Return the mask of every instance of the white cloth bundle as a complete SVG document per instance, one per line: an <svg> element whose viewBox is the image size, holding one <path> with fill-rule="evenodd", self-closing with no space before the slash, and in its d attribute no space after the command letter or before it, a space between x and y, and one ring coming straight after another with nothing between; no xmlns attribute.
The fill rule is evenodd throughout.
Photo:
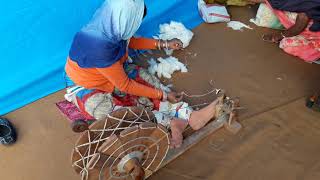
<svg viewBox="0 0 320 180"><path fill-rule="evenodd" d="M203 20L207 23L212 23L225 22L229 22L230 20L230 16L225 6L220 5L216 4L206 4L204 0L198 0L198 9L201 16Z"/></svg>

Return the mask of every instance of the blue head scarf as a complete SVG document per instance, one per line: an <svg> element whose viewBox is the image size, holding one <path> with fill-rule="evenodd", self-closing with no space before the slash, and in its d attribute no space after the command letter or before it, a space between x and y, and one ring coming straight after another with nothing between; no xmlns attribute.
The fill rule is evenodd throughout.
<svg viewBox="0 0 320 180"><path fill-rule="evenodd" d="M140 26L142 22L144 11L144 0L106 0L100 8L96 12L92 20L75 35L69 54L70 59L78 64L81 68L102 68L111 66L125 55L127 48L128 40L133 36Z"/></svg>

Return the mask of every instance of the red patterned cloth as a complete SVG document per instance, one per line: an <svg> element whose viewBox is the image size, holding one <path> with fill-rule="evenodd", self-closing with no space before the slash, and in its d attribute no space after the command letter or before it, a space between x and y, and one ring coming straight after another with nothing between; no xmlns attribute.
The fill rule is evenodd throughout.
<svg viewBox="0 0 320 180"><path fill-rule="evenodd" d="M309 26L301 33L299 35L291 37L287 37L283 39L280 43L280 48L281 48L287 53L300 58L307 62L311 62L316 61L320 59L320 31L318 32L313 32L309 31L310 26L314 23L310 22ZM282 25L287 29L291 27L295 24L296 18L296 13L292 13L273 9L272 8L268 2L267 0L266 2L268 6L268 7L272 9L277 17L278 17Z"/></svg>
<svg viewBox="0 0 320 180"><path fill-rule="evenodd" d="M73 122L77 120L87 120L87 119L74 104L69 102L66 100L56 103L57 106L61 113L66 116L66 117L69 121Z"/></svg>

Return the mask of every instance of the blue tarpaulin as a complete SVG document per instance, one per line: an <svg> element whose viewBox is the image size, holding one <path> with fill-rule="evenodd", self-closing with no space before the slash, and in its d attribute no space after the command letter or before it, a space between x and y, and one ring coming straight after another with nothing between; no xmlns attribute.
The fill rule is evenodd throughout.
<svg viewBox="0 0 320 180"><path fill-rule="evenodd" d="M1 72L0 105L0 115L7 113L64 88L65 88L65 81L63 76L64 66L70 45L74 34L84 25L89 21L95 11L104 0L68 0L70 1L60 0L51 1L43 0L30 1L24 0L12 0L4 2L0 8L1 15L0 18L0 46L1 58L0 62ZM169 22L172 20L182 22L187 27L191 29L197 26L202 22L197 10L197 0L145 0L148 8L148 14L143 23L138 33L139 35L151 37L157 33L159 24Z"/></svg>

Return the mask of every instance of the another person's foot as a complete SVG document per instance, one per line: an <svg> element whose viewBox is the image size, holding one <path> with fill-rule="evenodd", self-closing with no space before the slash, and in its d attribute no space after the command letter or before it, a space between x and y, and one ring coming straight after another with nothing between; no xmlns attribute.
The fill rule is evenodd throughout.
<svg viewBox="0 0 320 180"><path fill-rule="evenodd" d="M10 145L16 142L16 131L12 124L6 119L2 118L0 118L0 144L6 145Z"/></svg>
<svg viewBox="0 0 320 180"><path fill-rule="evenodd" d="M174 118L170 121L171 135L170 148L177 148L181 147L183 140L183 132L188 125L188 121L180 119Z"/></svg>
<svg viewBox="0 0 320 180"><path fill-rule="evenodd" d="M272 34L264 34L262 37L263 41L268 42L275 43L279 43L284 37L279 33L274 33Z"/></svg>

